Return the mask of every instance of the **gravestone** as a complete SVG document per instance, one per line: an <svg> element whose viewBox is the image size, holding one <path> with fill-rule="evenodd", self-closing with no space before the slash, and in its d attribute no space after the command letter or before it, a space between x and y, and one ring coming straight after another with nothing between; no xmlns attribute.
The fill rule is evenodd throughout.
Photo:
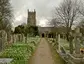
<svg viewBox="0 0 84 64"><path fill-rule="evenodd" d="M4 44L3 49L5 49L7 44L7 34L4 30L2 35L4 36L2 37Z"/></svg>
<svg viewBox="0 0 84 64"><path fill-rule="evenodd" d="M0 58L0 64L10 64L13 60L14 59L8 58Z"/></svg>
<svg viewBox="0 0 84 64"><path fill-rule="evenodd" d="M3 42L1 37L0 39L0 51L2 51L3 47Z"/></svg>
<svg viewBox="0 0 84 64"><path fill-rule="evenodd" d="M21 41L24 42L24 34L21 34L21 38L22 36Z"/></svg>
<svg viewBox="0 0 84 64"><path fill-rule="evenodd" d="M23 34L19 34L17 35L18 39L19 42L23 42Z"/></svg>
<svg viewBox="0 0 84 64"><path fill-rule="evenodd" d="M16 42L19 42L20 40L20 35L18 34L15 35Z"/></svg>
<svg viewBox="0 0 84 64"><path fill-rule="evenodd" d="M84 46L84 37L82 37L82 43Z"/></svg>
<svg viewBox="0 0 84 64"><path fill-rule="evenodd" d="M13 41L11 42L16 43L17 41L17 39L16 34L14 34L13 33L12 38Z"/></svg>
<svg viewBox="0 0 84 64"><path fill-rule="evenodd" d="M76 28L75 31L74 37L75 47L75 52L76 54L80 54L80 50L81 44L80 45L81 40L80 39L82 35L82 33L80 33L80 28Z"/></svg>
<svg viewBox="0 0 84 64"><path fill-rule="evenodd" d="M27 43L28 39L28 33L26 37L25 35L25 43Z"/></svg>
<svg viewBox="0 0 84 64"><path fill-rule="evenodd" d="M18 35L16 33L15 37L17 43L18 41Z"/></svg>
<svg viewBox="0 0 84 64"><path fill-rule="evenodd" d="M21 35L19 34L18 34L18 39L19 43L21 39Z"/></svg>
<svg viewBox="0 0 84 64"><path fill-rule="evenodd" d="M11 32L9 32L11 31L7 32L7 37L8 45L10 45L11 41Z"/></svg>
<svg viewBox="0 0 84 64"><path fill-rule="evenodd" d="M61 51L60 48L60 34L58 34L58 47L59 53Z"/></svg>
<svg viewBox="0 0 84 64"><path fill-rule="evenodd" d="M11 37L10 41L11 45L13 42L13 37L14 36L10 35L10 39Z"/></svg>
<svg viewBox="0 0 84 64"><path fill-rule="evenodd" d="M25 43L25 37L23 33L22 36L23 41L21 42Z"/></svg>
<svg viewBox="0 0 84 64"><path fill-rule="evenodd" d="M5 39L7 39L6 36L6 32L3 30L1 30L0 33L0 51L1 51L5 48L5 44L7 40Z"/></svg>
<svg viewBox="0 0 84 64"><path fill-rule="evenodd" d="M23 43L25 43L25 37L23 33Z"/></svg>
<svg viewBox="0 0 84 64"><path fill-rule="evenodd" d="M69 46L70 54L73 54L73 42L72 42L74 38L72 32L70 32L69 35Z"/></svg>

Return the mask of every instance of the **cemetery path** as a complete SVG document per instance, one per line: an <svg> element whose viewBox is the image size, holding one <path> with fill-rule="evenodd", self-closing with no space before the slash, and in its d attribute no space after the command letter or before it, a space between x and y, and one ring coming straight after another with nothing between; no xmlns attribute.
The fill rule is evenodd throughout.
<svg viewBox="0 0 84 64"><path fill-rule="evenodd" d="M53 49L48 43L46 39L42 38L35 52L31 58L29 62L29 64L64 64L63 60L61 59L59 55L56 51L57 50L53 50Z"/></svg>
<svg viewBox="0 0 84 64"><path fill-rule="evenodd" d="M34 54L31 58L29 62L29 64L54 64L54 60L53 60L51 51L49 45L46 40L47 39L42 38L39 44L37 49Z"/></svg>

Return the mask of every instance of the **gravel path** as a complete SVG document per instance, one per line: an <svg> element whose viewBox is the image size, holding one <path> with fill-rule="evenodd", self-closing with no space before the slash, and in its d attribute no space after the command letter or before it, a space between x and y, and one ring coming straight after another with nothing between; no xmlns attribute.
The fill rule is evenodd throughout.
<svg viewBox="0 0 84 64"><path fill-rule="evenodd" d="M54 61L52 57L51 51L49 45L45 39L43 38L42 38L40 43L39 44L37 49L33 56L31 58L29 64L54 64Z"/></svg>

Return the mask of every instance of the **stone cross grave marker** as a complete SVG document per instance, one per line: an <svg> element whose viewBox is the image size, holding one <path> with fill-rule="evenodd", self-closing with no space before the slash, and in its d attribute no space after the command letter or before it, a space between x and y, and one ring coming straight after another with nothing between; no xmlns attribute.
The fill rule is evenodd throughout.
<svg viewBox="0 0 84 64"><path fill-rule="evenodd" d="M80 45L81 40L80 39L82 35L82 33L80 33L80 28L76 28L75 30L74 37L75 41L74 39L75 45L75 52L76 54L80 54L80 50L81 44Z"/></svg>
<svg viewBox="0 0 84 64"><path fill-rule="evenodd" d="M73 42L72 42L74 38L73 35L73 33L71 31L69 34L69 42L70 54L73 54Z"/></svg>

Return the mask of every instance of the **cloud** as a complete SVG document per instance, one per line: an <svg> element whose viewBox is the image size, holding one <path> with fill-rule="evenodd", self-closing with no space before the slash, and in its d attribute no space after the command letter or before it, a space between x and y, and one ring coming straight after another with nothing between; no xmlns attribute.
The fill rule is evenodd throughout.
<svg viewBox="0 0 84 64"><path fill-rule="evenodd" d="M43 18L43 17L47 19L47 18L52 17L52 12L53 14L52 9L53 11L54 7L58 6L58 4L62 1L60 0L11 0L11 3L14 10L14 14L15 18L14 22L14 26L16 26L24 22L26 23L27 21L26 20L28 15L27 10L27 9L31 9L29 10L33 11L31 10L36 9L37 15L37 21L38 23L37 24L41 23L40 22L39 18Z"/></svg>

